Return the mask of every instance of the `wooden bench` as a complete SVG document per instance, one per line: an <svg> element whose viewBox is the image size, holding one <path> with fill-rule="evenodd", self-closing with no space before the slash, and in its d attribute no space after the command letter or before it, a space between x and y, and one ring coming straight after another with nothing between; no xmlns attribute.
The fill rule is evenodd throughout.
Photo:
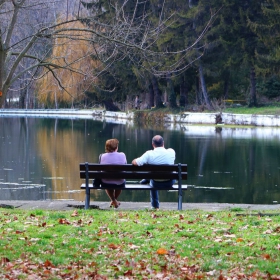
<svg viewBox="0 0 280 280"><path fill-rule="evenodd" d="M225 104L230 104L232 107L235 103L235 105L245 105L247 104L247 100L239 100L225 99L227 100L223 100Z"/></svg>
<svg viewBox="0 0 280 280"><path fill-rule="evenodd" d="M100 179L110 178L119 179L126 179L125 187L120 187L120 189L125 190L174 190L178 191L178 210L182 210L182 191L187 189L187 185L182 185L182 180L187 180L187 164L159 165L151 165L135 166L131 164L119 165L104 164L92 163L80 163L80 178L85 179L85 183L81 185L81 189L85 189L86 194L85 203L85 209L88 209L90 205L90 189L106 189L102 187L96 187L88 181L91 179L99 178ZM149 179L168 180L175 179L178 183L169 188L162 188L160 187L154 188L148 185L139 184L140 179ZM131 180L138 180L135 182L129 180Z"/></svg>

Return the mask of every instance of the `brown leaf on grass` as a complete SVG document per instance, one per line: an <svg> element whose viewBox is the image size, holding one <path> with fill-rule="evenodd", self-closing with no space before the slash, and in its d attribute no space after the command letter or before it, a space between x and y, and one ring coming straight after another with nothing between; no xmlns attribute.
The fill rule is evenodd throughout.
<svg viewBox="0 0 280 280"><path fill-rule="evenodd" d="M128 271L124 272L124 276L129 277L129 276L133 276L132 270L126 270Z"/></svg>
<svg viewBox="0 0 280 280"><path fill-rule="evenodd" d="M168 254L168 251L167 250L163 248L159 248L157 251L158 256L159 255L163 255Z"/></svg>
<svg viewBox="0 0 280 280"><path fill-rule="evenodd" d="M271 258L269 254L262 254L261 257L266 260L269 260Z"/></svg>
<svg viewBox="0 0 280 280"><path fill-rule="evenodd" d="M76 210L70 215L73 217L75 217L79 215L77 210Z"/></svg>
<svg viewBox="0 0 280 280"><path fill-rule="evenodd" d="M41 225L41 227L45 227L46 226L46 222L43 222Z"/></svg>
<svg viewBox="0 0 280 280"><path fill-rule="evenodd" d="M222 242L223 241L222 238L218 237L213 241L216 242Z"/></svg>
<svg viewBox="0 0 280 280"><path fill-rule="evenodd" d="M49 267L54 268L55 266L48 260L47 259L44 263L45 268L46 267Z"/></svg>
<svg viewBox="0 0 280 280"><path fill-rule="evenodd" d="M242 238L238 238L237 237L236 242L243 242L245 240Z"/></svg>
<svg viewBox="0 0 280 280"><path fill-rule="evenodd" d="M108 245L109 248L113 249L117 249L120 247L118 245L111 243Z"/></svg>
<svg viewBox="0 0 280 280"><path fill-rule="evenodd" d="M43 272L44 276L49 278L51 274L51 271L49 270L44 270Z"/></svg>
<svg viewBox="0 0 280 280"><path fill-rule="evenodd" d="M1 265L5 265L7 263L11 261L7 258L5 257L4 257L2 257L1 260Z"/></svg>
<svg viewBox="0 0 280 280"><path fill-rule="evenodd" d="M224 237L229 238L235 238L237 236L234 234L225 234Z"/></svg>
<svg viewBox="0 0 280 280"><path fill-rule="evenodd" d="M70 225L71 224L67 219L61 218L58 220L59 224L65 224Z"/></svg>
<svg viewBox="0 0 280 280"><path fill-rule="evenodd" d="M215 216L213 214L209 214L207 215L206 216L207 219L211 219Z"/></svg>
<svg viewBox="0 0 280 280"><path fill-rule="evenodd" d="M16 232L16 234L20 234L24 233L24 231L16 230L15 234Z"/></svg>
<svg viewBox="0 0 280 280"><path fill-rule="evenodd" d="M279 226L275 228L274 231L275 232L280 233L280 226Z"/></svg>
<svg viewBox="0 0 280 280"><path fill-rule="evenodd" d="M181 213L179 216L179 220L183 220L184 218L184 217Z"/></svg>
<svg viewBox="0 0 280 280"><path fill-rule="evenodd" d="M141 247L133 244L129 244L129 248L132 249L138 249Z"/></svg>

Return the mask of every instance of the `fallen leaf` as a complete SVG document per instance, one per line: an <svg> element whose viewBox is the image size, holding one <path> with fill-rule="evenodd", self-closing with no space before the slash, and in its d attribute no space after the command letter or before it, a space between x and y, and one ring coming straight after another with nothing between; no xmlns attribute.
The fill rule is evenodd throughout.
<svg viewBox="0 0 280 280"><path fill-rule="evenodd" d="M274 232L278 232L279 234L280 230L280 226L278 226L274 231Z"/></svg>
<svg viewBox="0 0 280 280"><path fill-rule="evenodd" d="M1 259L1 263L2 265L7 263L11 261L7 258L6 257L2 257Z"/></svg>
<svg viewBox="0 0 280 280"><path fill-rule="evenodd" d="M267 260L270 259L270 255L268 254L262 254L262 258Z"/></svg>
<svg viewBox="0 0 280 280"><path fill-rule="evenodd" d="M117 249L120 247L115 244L111 243L107 246L110 248L113 249Z"/></svg>
<svg viewBox="0 0 280 280"><path fill-rule="evenodd" d="M162 255L168 254L168 251L167 250L163 248L159 248L157 251L157 254Z"/></svg>
<svg viewBox="0 0 280 280"><path fill-rule="evenodd" d="M133 244L131 244L129 245L130 249L137 249L141 247Z"/></svg>
<svg viewBox="0 0 280 280"><path fill-rule="evenodd" d="M46 260L44 264L45 267L50 267L54 268L55 266L48 260Z"/></svg>
<svg viewBox="0 0 280 280"><path fill-rule="evenodd" d="M243 238L237 238L236 242L243 242L244 241Z"/></svg>
<svg viewBox="0 0 280 280"><path fill-rule="evenodd" d="M237 236L234 234L225 234L224 237L231 238L235 238Z"/></svg>
<svg viewBox="0 0 280 280"><path fill-rule="evenodd" d="M78 216L78 213L76 209L71 215L73 217Z"/></svg>
<svg viewBox="0 0 280 280"><path fill-rule="evenodd" d="M69 226L70 222L66 219L60 218L58 222L60 223L58 224L68 224Z"/></svg>
<svg viewBox="0 0 280 280"><path fill-rule="evenodd" d="M216 242L222 242L222 238L217 238L213 241Z"/></svg>

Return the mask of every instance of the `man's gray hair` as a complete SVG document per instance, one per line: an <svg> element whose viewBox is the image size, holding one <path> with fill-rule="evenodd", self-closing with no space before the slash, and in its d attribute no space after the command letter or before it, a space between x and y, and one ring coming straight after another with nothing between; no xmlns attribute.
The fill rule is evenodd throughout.
<svg viewBox="0 0 280 280"><path fill-rule="evenodd" d="M158 135L154 136L152 140L152 144L156 147L162 147L164 145L164 141L162 136Z"/></svg>

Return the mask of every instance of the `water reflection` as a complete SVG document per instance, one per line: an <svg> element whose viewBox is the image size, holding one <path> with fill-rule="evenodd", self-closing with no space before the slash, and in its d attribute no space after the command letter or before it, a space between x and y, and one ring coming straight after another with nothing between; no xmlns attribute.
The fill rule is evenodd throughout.
<svg viewBox="0 0 280 280"><path fill-rule="evenodd" d="M186 183L191 187L184 194L184 202L211 202L269 204L280 200L279 178L280 158L278 146L280 130L276 128L231 128L207 126L189 126L176 124L172 129L164 127L151 128L86 120L27 118L21 118L1 117L0 122L0 137L1 141L0 152L1 159L0 174L1 200L18 199L30 200L49 199L67 199L84 200L84 191L80 191L79 185L83 182L79 178L78 162L96 162L100 153L104 152L105 141L109 138L116 138L120 139L119 150L125 153L129 162L147 150L151 148L151 139L156 134L162 134L165 140L165 146L174 148L176 152L176 162L187 163L189 176ZM121 200L130 201L149 201L149 193L145 191L127 191L122 193ZM177 192L161 192L161 201L177 201ZM109 200L103 191L93 191L91 200Z"/></svg>

